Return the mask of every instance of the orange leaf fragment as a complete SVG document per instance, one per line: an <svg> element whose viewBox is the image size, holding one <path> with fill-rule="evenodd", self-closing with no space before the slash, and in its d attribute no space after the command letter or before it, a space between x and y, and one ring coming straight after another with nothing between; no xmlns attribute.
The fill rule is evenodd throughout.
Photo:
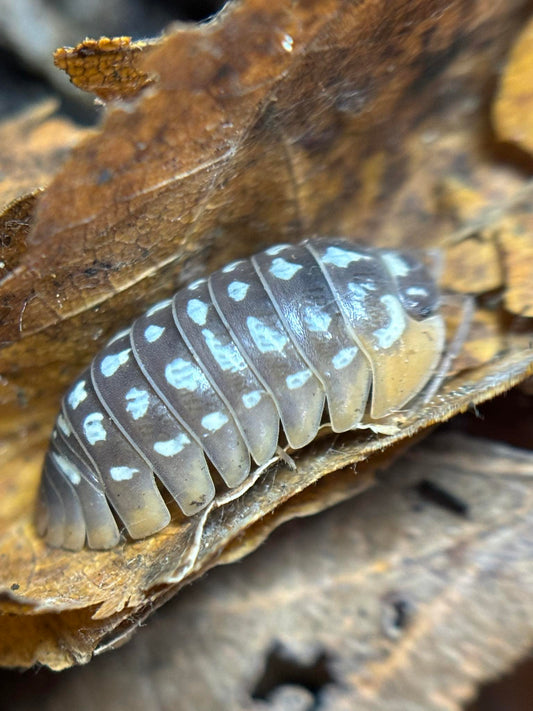
<svg viewBox="0 0 533 711"><path fill-rule="evenodd" d="M131 42L131 37L123 36L114 38L102 37L97 40L87 38L75 47L61 47L54 52L54 64L68 74L72 83L82 90L96 94L103 102L115 99L129 99L135 97L140 91L153 82L152 78L139 68L139 57L151 45L144 41Z"/></svg>
<svg viewBox="0 0 533 711"><path fill-rule="evenodd" d="M501 140L516 144L520 149L533 154L533 20L530 20L516 42L511 52L507 66L501 81L499 92L493 110L493 119L496 133Z"/></svg>
<svg viewBox="0 0 533 711"><path fill-rule="evenodd" d="M516 315L529 318L533 317L533 217L529 214L525 213L519 216L512 216L502 221L502 232L499 237L506 274L506 282L507 286L504 299L506 308Z"/></svg>
<svg viewBox="0 0 533 711"><path fill-rule="evenodd" d="M462 293L480 294L502 287L503 279L497 248L493 238L490 228L485 231L475 232L455 244L450 245L446 252L446 260L440 284L446 289Z"/></svg>

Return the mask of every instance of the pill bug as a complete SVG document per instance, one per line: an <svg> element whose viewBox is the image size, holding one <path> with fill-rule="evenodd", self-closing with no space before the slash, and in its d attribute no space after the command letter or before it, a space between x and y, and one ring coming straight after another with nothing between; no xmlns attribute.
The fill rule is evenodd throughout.
<svg viewBox="0 0 533 711"><path fill-rule="evenodd" d="M229 489L237 486L249 476L253 460L259 467L275 454L281 434L293 450L311 443L324 419L336 433L351 430L397 411L422 391L436 368L444 349L445 333L436 283L425 265L412 252L371 248L334 238L318 238L295 245L275 245L249 259L238 260L178 291L173 298L156 304L126 329L111 339L65 394L44 462L37 507L37 528L50 545L78 551L85 545L102 550L116 545L120 536L117 520L134 540L150 535L167 526L171 516L160 491L163 487L188 517L205 508L215 495L214 469Z"/></svg>

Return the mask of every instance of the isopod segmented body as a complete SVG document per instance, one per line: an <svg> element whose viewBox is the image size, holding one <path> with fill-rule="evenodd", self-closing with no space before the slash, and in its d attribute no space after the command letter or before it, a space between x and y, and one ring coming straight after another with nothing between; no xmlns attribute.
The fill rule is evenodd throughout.
<svg viewBox="0 0 533 711"><path fill-rule="evenodd" d="M425 387L443 353L445 333L436 284L426 267L409 252L368 248L339 239L319 238L296 245L276 245L249 259L239 260L179 291L172 299L158 303L108 343L64 396L43 468L37 518L38 529L51 545L77 550L86 543L93 548L110 548L119 541L118 517L132 538L149 536L167 525L171 516L159 489L164 487L188 517L205 508L216 493L211 471L214 467L228 488L237 487L250 473L252 461L261 466L275 454L280 436L280 423L290 448L299 449L314 439L324 418L336 433L355 429L368 420L378 420L403 407Z"/></svg>

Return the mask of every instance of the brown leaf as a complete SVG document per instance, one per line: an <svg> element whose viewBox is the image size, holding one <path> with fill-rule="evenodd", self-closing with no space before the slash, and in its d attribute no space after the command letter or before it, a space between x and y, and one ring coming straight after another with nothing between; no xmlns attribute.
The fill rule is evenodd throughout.
<svg viewBox="0 0 533 711"><path fill-rule="evenodd" d="M39 191L38 190L13 201L5 207L0 219L0 248L1 252L0 273L0 278L14 270L27 248L26 239L30 229L32 217Z"/></svg>
<svg viewBox="0 0 533 711"><path fill-rule="evenodd" d="M0 284L3 313L0 394L4 453L0 483L0 549L4 562L0 579L5 595L0 604L0 663L26 665L39 661L57 669L88 658L106 635L111 641L128 635L141 619L184 584L221 560L235 559L252 549L281 521L313 508L319 510L360 490L349 466L364 460L367 480L418 432L512 386L532 372L531 323L510 318L497 294L481 294L489 286L528 291L522 275L500 267L500 226L516 214L517 196L532 190L514 170L488 160L479 143L483 91L519 20L520 0L496 6L488 1L405 2L377 0L354 7L337 1L290 3L283 0L249 0L231 5L213 24L172 32L139 61L139 70L158 77L156 84L131 102L114 103L101 127L76 148L38 202L32 229L13 259L14 269ZM362 432L325 438L297 454L297 472L275 464L246 492L223 496L205 514L184 521L178 517L158 536L103 552L68 553L48 550L32 528L32 508L45 441L60 393L110 333L152 302L184 281L281 239L292 240L315 233L345 234L375 244L440 247L453 272L466 268L453 249L481 232L482 253L467 248L469 278L464 283L465 290L480 294L482 303L454 375L426 407L422 402L391 420L392 434L377 436Z"/></svg>
<svg viewBox="0 0 533 711"><path fill-rule="evenodd" d="M505 300L506 308L512 313L525 317L533 318L533 219L530 210L526 208L521 215L515 215L504 221L499 239L503 256L503 264L506 271L508 285L505 294Z"/></svg>
<svg viewBox="0 0 533 711"><path fill-rule="evenodd" d="M533 83L531 73L531 69L533 62L533 20L530 20L523 29L519 39L514 45L503 74L497 99L494 105L493 116L496 132L500 140L512 143L533 156Z"/></svg>
<svg viewBox="0 0 533 711"><path fill-rule="evenodd" d="M493 231L488 234L477 231L451 245L447 251L445 269L441 281L443 287L453 292L479 294L502 288L504 284L504 278L498 253L498 246Z"/></svg>
<svg viewBox="0 0 533 711"><path fill-rule="evenodd" d="M136 711L146 708L212 709L218 711L307 709L318 700L323 711L404 711L406 704L429 711L460 711L481 682L501 674L533 646L533 453L458 434L440 433L414 448L381 478L379 487L309 520L295 521L279 530L264 547L238 565L219 569L185 591L134 638L127 647L53 679L45 677L2 677L2 684L17 711L35 708L35 693L45 685L48 690L40 702L43 711L68 707L84 693L86 711L126 708ZM431 486L464 503L462 513L436 503L428 495ZM98 697L87 695L85 690L98 688Z"/></svg>
<svg viewBox="0 0 533 711"><path fill-rule="evenodd" d="M34 193L35 189L48 184L54 174L85 131L76 127L66 120L53 115L57 107L56 102L48 101L33 107L17 117L0 122L0 207L11 202L26 193Z"/></svg>

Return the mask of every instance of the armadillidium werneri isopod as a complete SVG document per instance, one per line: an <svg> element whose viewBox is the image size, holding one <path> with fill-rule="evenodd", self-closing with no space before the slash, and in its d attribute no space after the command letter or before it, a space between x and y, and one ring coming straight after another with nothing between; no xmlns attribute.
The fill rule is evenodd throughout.
<svg viewBox="0 0 533 711"><path fill-rule="evenodd" d="M36 525L49 544L69 549L113 547L118 542L120 521L133 539L149 536L167 525L171 516L159 489L164 487L187 517L205 508L216 493L210 470L215 469L229 489L237 486L250 475L253 460L259 467L271 458L279 445L280 425L291 449L300 449L313 440L324 419L336 433L348 431L397 411L422 391L435 370L444 349L445 333L436 283L426 267L410 252L368 248L339 239L319 238L296 245L276 245L251 258L237 261L179 291L172 299L157 304L109 342L65 394L43 467Z"/></svg>

